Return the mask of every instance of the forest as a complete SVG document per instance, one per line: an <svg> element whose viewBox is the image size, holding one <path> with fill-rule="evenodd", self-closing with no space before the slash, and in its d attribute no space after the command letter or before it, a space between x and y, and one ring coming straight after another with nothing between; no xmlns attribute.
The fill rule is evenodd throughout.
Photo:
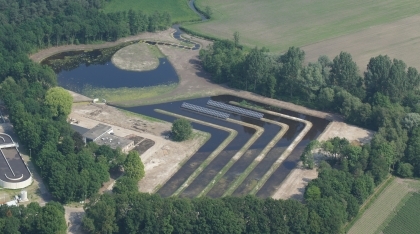
<svg viewBox="0 0 420 234"><path fill-rule="evenodd" d="M83 146L80 135L74 132L66 121L68 113L67 103L57 104L51 101L57 84L55 73L50 68L32 62L27 55L51 46L113 40L140 32L160 30L170 26L171 20L167 13L159 12L148 14L132 11L106 14L100 11L103 0L0 0L0 98L10 111L10 118L21 143L32 152L32 159L54 199L63 203L82 200L89 197L91 201L86 207L86 217L83 222L84 228L90 233L104 232L109 233L155 232L176 233L337 233L342 231L343 225L357 214L360 205L379 183L385 179L390 172L405 177L420 176L420 130L418 126L420 110L418 88L419 76L416 69L406 67L403 61L380 56L371 59L363 76L348 53L343 52L331 61L322 56L317 63L304 64L304 52L297 48L291 48L285 54L278 56L267 55L266 50L257 48L247 51L234 42L217 40L211 48L200 51L203 67L212 74L214 83L228 83L232 87L250 91L274 98L279 98L318 109L340 113L349 122L378 131L370 145L353 146L343 139L334 139L321 146L331 160L321 163L319 178L311 182L305 191L305 204L292 200L264 200L250 196L238 198L228 197L217 199L201 198L195 199L173 198L161 198L157 195L141 194L135 191L135 182L144 175L136 168L131 167L138 155L124 155L120 151L94 145ZM41 208L33 203L25 207L0 207L0 230L4 233L61 233L65 228L62 206L56 203L50 203ZM102 183L109 179L109 172L125 165L130 173L118 182L113 195L95 195ZM311 166L310 155L304 160Z"/></svg>
<svg viewBox="0 0 420 234"><path fill-rule="evenodd" d="M114 194L95 195L85 208L86 212L83 222L84 229L89 233L311 233L315 234L322 233L341 233L345 224L358 214L360 206L373 191L376 185L382 182L388 176L388 166L369 145L359 146L353 146L346 139L335 138L322 144L322 153L326 155L329 160L322 162L319 167L319 177L310 182L306 190L304 203L291 199L287 200L261 199L254 196L236 197L226 197L214 199L204 197L191 199L178 197L162 198L158 195L144 194L138 192L134 189L126 189L134 186L130 181L121 181L114 189Z"/></svg>
<svg viewBox="0 0 420 234"><path fill-rule="evenodd" d="M64 208L60 203L54 202L47 203L45 206L41 207L38 203L33 202L25 206L10 206L12 207L4 206L0 206L0 232L7 234L15 234L19 233L32 234L49 234L51 233L62 234L66 233L67 225L64 216Z"/></svg>
<svg viewBox="0 0 420 234"><path fill-rule="evenodd" d="M241 48L236 41L217 41L205 50L200 50L200 56L204 69L211 73L213 82L228 84L230 87L253 92L269 97L289 101L297 104L324 111L330 111L339 114L349 123L377 131L369 147L377 155L376 160L380 163L385 162L389 171L401 177L420 177L420 148L419 144L420 102L420 77L416 68L408 67L403 61L383 55L371 58L364 72L361 72L349 53L342 52L331 61L327 56L321 56L316 63L305 64L305 52L298 48L292 47L284 54L276 56L267 54L266 48L246 50Z"/></svg>

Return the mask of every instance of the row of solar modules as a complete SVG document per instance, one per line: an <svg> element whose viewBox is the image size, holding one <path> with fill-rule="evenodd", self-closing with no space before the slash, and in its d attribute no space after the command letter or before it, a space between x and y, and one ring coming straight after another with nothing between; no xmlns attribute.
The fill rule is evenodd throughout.
<svg viewBox="0 0 420 234"><path fill-rule="evenodd" d="M183 102L181 106L183 108L201 113L209 115L215 117L223 119L225 119L229 118L230 114L218 111L203 107L188 103L184 102Z"/></svg>
<svg viewBox="0 0 420 234"><path fill-rule="evenodd" d="M207 105L211 106L225 110L242 115L259 119L263 118L264 114L255 111L249 110L242 108L230 105L224 103L211 100L210 99L207 103Z"/></svg>

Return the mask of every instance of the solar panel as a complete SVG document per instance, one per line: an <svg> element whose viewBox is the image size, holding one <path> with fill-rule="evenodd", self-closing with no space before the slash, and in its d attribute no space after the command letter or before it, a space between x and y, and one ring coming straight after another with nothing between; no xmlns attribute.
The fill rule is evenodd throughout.
<svg viewBox="0 0 420 234"><path fill-rule="evenodd" d="M183 102L181 106L183 108L197 112L205 114L218 118L225 119L229 118L230 114L218 111L203 107L188 103L184 102Z"/></svg>
<svg viewBox="0 0 420 234"><path fill-rule="evenodd" d="M238 107L230 105L224 103L211 100L210 99L207 103L207 105L221 109L225 110L242 115L259 119L263 118L264 114L254 111Z"/></svg>

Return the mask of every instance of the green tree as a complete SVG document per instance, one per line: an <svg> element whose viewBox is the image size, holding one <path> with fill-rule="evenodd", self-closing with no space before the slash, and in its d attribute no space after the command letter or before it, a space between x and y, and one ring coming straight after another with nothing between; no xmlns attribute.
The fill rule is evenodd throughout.
<svg viewBox="0 0 420 234"><path fill-rule="evenodd" d="M144 176L145 175L144 166L139 155L137 151L130 151L128 154L126 159L124 163L124 171L127 177L131 178L137 181L141 180Z"/></svg>
<svg viewBox="0 0 420 234"><path fill-rule="evenodd" d="M50 109L54 117L61 116L65 116L67 117L69 113L70 115L73 100L72 96L64 89L60 87L55 87L48 90L45 97L45 103Z"/></svg>
<svg viewBox="0 0 420 234"><path fill-rule="evenodd" d="M36 233L45 234L55 233L54 234L66 233L67 229L66 220L65 222L64 213L64 209L61 204L60 204L56 202L50 202L44 207L42 209L40 216L37 221L37 229Z"/></svg>
<svg viewBox="0 0 420 234"><path fill-rule="evenodd" d="M404 178L408 178L413 176L413 171L414 167L409 163L400 163L398 166L397 170L397 174L400 176Z"/></svg>
<svg viewBox="0 0 420 234"><path fill-rule="evenodd" d="M353 95L362 99L363 99L365 95L362 87L363 85L363 78L359 75L359 71L356 63L352 60L352 56L348 53L342 52L337 56L335 57L331 66L330 79L330 84L341 87Z"/></svg>
<svg viewBox="0 0 420 234"><path fill-rule="evenodd" d="M112 191L117 194L125 194L133 192L138 192L137 180L134 179L127 176L123 176L117 180L114 186Z"/></svg>
<svg viewBox="0 0 420 234"><path fill-rule="evenodd" d="M238 47L239 45L240 36L239 32L235 31L233 35L235 47Z"/></svg>
<svg viewBox="0 0 420 234"><path fill-rule="evenodd" d="M304 196L305 194L305 200L308 201L313 200L317 200L321 198L321 193L320 188L314 185L307 187Z"/></svg>
<svg viewBox="0 0 420 234"><path fill-rule="evenodd" d="M190 122L187 120L182 118L174 121L171 129L172 139L176 141L182 141L186 140L190 138L192 134L192 126Z"/></svg>
<svg viewBox="0 0 420 234"><path fill-rule="evenodd" d="M299 48L295 47L290 47L286 53L280 56L279 60L281 64L280 74L279 78L278 85L284 84L284 87L279 87L282 89L289 92L292 98L294 91L298 88L299 80L301 80L301 74L303 67L303 63L305 59L305 52Z"/></svg>

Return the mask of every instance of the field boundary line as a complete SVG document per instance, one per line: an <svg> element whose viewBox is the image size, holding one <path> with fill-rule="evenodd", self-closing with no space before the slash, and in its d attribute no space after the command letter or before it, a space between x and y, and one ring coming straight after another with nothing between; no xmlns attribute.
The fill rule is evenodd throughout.
<svg viewBox="0 0 420 234"><path fill-rule="evenodd" d="M241 150L236 153L231 159L217 174L214 178L200 193L197 197L200 197L206 195L214 186L225 174L245 153L254 142L260 137L263 132L262 130L261 133L256 133L261 135L260 136L255 138L251 143L251 140L255 135L241 148ZM286 132L282 130L285 128L283 125L288 126L284 124L269 120L264 119L260 119L263 121L272 123L282 127L282 128L276 136L269 143L258 156L254 160L254 162L257 158L264 157L265 155L285 133ZM250 173L246 171L249 169L248 168L253 164L251 163L241 175L241 176L245 173ZM279 133L281 136L278 138ZM262 155L264 151L266 153ZM266 148L270 148L268 149L266 151ZM272 141L275 141L273 144Z"/></svg>
<svg viewBox="0 0 420 234"><path fill-rule="evenodd" d="M373 196L372 202L365 204L370 204L365 206L365 210L361 216L349 229L348 233L378 233L390 216L394 215L395 211L401 207L402 203L412 191L407 182L399 178L395 178L390 182L385 185L383 190L378 188L378 192Z"/></svg>
<svg viewBox="0 0 420 234"><path fill-rule="evenodd" d="M312 123L309 121L283 114L254 107L249 106L248 109L254 110L265 113L285 118L300 122L305 124L304 128L292 142L280 156L272 165L270 168L257 183L254 187L250 192L249 194L254 195L259 191L262 187L275 171L290 154L297 145L309 131L312 127ZM239 106L241 105L237 102L232 101L228 102L233 105Z"/></svg>
<svg viewBox="0 0 420 234"><path fill-rule="evenodd" d="M401 209L406 205L406 202L415 194L412 192L408 192L399 202L396 207L395 207L393 212L390 212L386 218L378 228L375 232L375 234L381 234L382 232L389 224L398 214Z"/></svg>
<svg viewBox="0 0 420 234"><path fill-rule="evenodd" d="M358 215L345 225L344 228L346 232L347 233L351 228L363 215L366 210L376 201L379 196L385 189L389 187L392 182L394 181L395 177L389 175L387 179L380 184L374 191L359 208Z"/></svg>
<svg viewBox="0 0 420 234"><path fill-rule="evenodd" d="M277 143L279 141L280 141L285 134L289 128L289 125L275 121L270 120L263 118L262 119L262 120L267 122L281 126L282 128L279 132L267 145L261 152L237 179L233 181L229 187L222 196L223 197L231 195L255 168L265 157Z"/></svg>

